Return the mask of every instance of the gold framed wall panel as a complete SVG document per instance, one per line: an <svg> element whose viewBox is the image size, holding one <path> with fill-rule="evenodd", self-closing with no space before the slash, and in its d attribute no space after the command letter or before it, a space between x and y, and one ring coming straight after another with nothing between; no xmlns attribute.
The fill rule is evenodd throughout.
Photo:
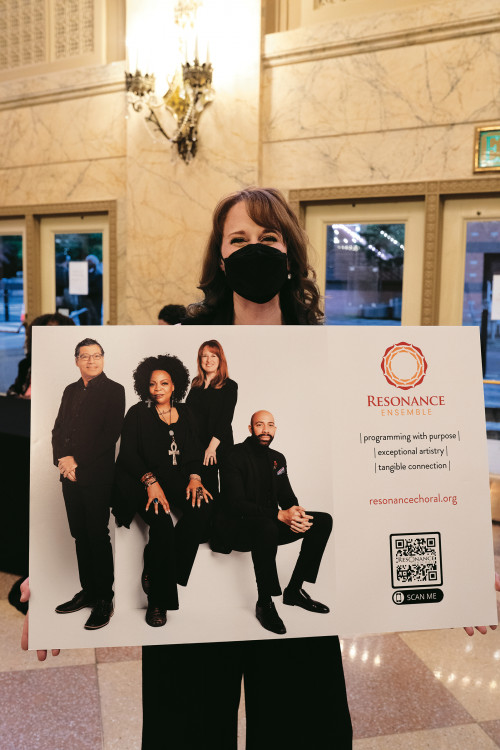
<svg viewBox="0 0 500 750"><path fill-rule="evenodd" d="M433 325L437 319L439 304L438 296L439 290L441 250L442 206L437 186L431 184L425 195L425 219L424 242L424 261L422 291L421 325Z"/></svg>
<svg viewBox="0 0 500 750"><path fill-rule="evenodd" d="M305 208L307 204L319 202L356 201L375 199L391 199L425 198L425 230L423 272L421 325L438 325L439 301L443 204L447 197L456 196L500 195L500 177L488 177L458 180L414 182L315 188L293 189L288 192L289 203L298 217L302 227L305 227Z"/></svg>
<svg viewBox="0 0 500 750"><path fill-rule="evenodd" d="M45 217L69 216L86 214L107 215L109 224L109 322L112 326L118 323L118 284L117 249L117 201L92 201L88 202L64 203L16 206L0 208L0 218L21 218L25 220L26 234L26 280L25 289L26 311L29 321L41 314L42 309L41 300L41 267L40 244L40 220Z"/></svg>

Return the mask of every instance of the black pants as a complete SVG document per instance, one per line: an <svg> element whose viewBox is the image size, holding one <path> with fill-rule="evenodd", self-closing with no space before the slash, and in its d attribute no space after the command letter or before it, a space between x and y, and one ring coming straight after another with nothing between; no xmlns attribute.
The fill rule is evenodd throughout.
<svg viewBox="0 0 500 750"><path fill-rule="evenodd" d="M83 486L69 480L63 480L62 485L63 493L71 535L75 540L76 551L80 581L83 590L92 600L101 599L111 601L113 594L113 585L114 577L112 548L109 533L110 499L111 487L99 485Z"/></svg>
<svg viewBox="0 0 500 750"><path fill-rule="evenodd" d="M143 735L142 750L237 750L237 718L242 676L244 681L247 723L246 750L303 750L307 748L335 750L350 750L352 746L352 729L348 707L338 638L334 636L314 638L158 646L143 647Z"/></svg>
<svg viewBox="0 0 500 750"><path fill-rule="evenodd" d="M203 500L200 506L192 507L191 502L185 499L185 488L182 502L175 506L175 510L182 514L175 526L175 545L177 565L177 580L180 585L186 586L193 566L200 543L207 542L210 535L212 514L214 509L214 500L207 503Z"/></svg>
<svg viewBox="0 0 500 750"><path fill-rule="evenodd" d="M147 512L145 508L147 500L144 492L140 493L137 508L142 518L149 526L149 540L144 553L145 565L151 578L151 599L167 609L178 609L177 584L187 585L200 543L207 542L210 532L210 521L213 511L213 500L209 503L202 502L199 508L191 506L191 501L186 500L186 485L180 473L171 476L168 480L164 478L159 480L162 488L173 511L180 516L174 527L171 515L166 513L159 504L157 515L154 510L155 504L151 504Z"/></svg>
<svg viewBox="0 0 500 750"><path fill-rule="evenodd" d="M276 557L278 546L302 539L300 552L295 567L294 576L303 581L315 582L321 561L332 527L332 518L328 513L307 511L308 515L313 516L312 525L306 532L299 534L292 531L288 525L276 519L270 519L266 517L228 518L221 519L215 534L217 541L227 545L232 549L240 551L251 551L259 595L274 596L282 594L276 566Z"/></svg>
<svg viewBox="0 0 500 750"><path fill-rule="evenodd" d="M212 495L215 501L218 497L219 493L219 468L220 464L219 463L215 465L204 466L202 470L202 482L204 486Z"/></svg>
<svg viewBox="0 0 500 750"><path fill-rule="evenodd" d="M166 609L175 610L179 608L177 589L177 577L174 532L174 526L171 515L164 512L162 507L158 505L158 515L154 511L153 503L146 513L145 508L146 500L143 507L139 507L139 513L143 519L149 526L149 540L144 551L144 566L148 573L151 581L150 598L155 604Z"/></svg>

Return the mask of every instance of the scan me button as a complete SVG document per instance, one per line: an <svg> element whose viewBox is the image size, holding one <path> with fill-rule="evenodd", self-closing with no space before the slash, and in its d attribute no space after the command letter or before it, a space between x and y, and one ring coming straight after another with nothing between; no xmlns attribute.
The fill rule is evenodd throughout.
<svg viewBox="0 0 500 750"><path fill-rule="evenodd" d="M434 588L435 589L414 589L394 592L392 598L394 602L399 605L406 604L412 604L435 603L442 601L444 595L442 590Z"/></svg>

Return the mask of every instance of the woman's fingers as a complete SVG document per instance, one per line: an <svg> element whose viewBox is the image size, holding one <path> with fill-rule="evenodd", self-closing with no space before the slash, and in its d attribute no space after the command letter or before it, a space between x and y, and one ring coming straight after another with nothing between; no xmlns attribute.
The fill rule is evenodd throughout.
<svg viewBox="0 0 500 750"><path fill-rule="evenodd" d="M24 650L28 650L29 617L29 614L26 614L23 625L23 628L21 638L21 648ZM45 661L47 657L47 650L37 650L37 657L39 661ZM54 657L59 655L61 649L52 649L51 653ZM21 586L21 588L26 584L28 584L28 578ZM28 589L28 598L29 596L29 587Z"/></svg>
<svg viewBox="0 0 500 750"><path fill-rule="evenodd" d="M203 486L200 486L195 489L196 502L198 509L201 505L202 499L204 499L204 490Z"/></svg>
<svg viewBox="0 0 500 750"><path fill-rule="evenodd" d="M202 499L208 504L214 497L205 489L203 485L202 485L196 489L197 504L200 508Z"/></svg>
<svg viewBox="0 0 500 750"><path fill-rule="evenodd" d="M170 507L168 501L164 498L149 498L146 507L147 512L152 503L154 507L154 512L157 516L159 513L159 506L160 504L166 514L170 513Z"/></svg>
<svg viewBox="0 0 500 750"><path fill-rule="evenodd" d="M192 507L201 507L201 502L204 500L207 504L214 497L206 490L202 484L192 479L186 489L186 499L191 502Z"/></svg>
<svg viewBox="0 0 500 750"><path fill-rule="evenodd" d="M155 513L158 514L158 498L153 498L149 497L146 506L146 511L148 511L149 507L153 504Z"/></svg>
<svg viewBox="0 0 500 750"><path fill-rule="evenodd" d="M29 582L29 578L27 578L21 583L20 588L21 593L20 600L21 602L25 602L29 600L30 595Z"/></svg>
<svg viewBox="0 0 500 750"><path fill-rule="evenodd" d="M474 630L477 630L480 634L485 635L487 634L487 629L489 629L485 626L477 626L473 627L471 626L469 627L464 627L465 632L470 636L474 636ZM494 625L489 627L494 630L498 626Z"/></svg>
<svg viewBox="0 0 500 750"><path fill-rule="evenodd" d="M28 634L29 626L28 622L29 614L27 613L24 620L21 638L21 648L24 650L28 650Z"/></svg>

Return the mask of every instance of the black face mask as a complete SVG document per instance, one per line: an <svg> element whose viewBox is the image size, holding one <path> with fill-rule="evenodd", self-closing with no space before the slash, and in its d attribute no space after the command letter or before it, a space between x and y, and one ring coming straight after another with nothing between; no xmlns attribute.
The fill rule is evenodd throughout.
<svg viewBox="0 0 500 750"><path fill-rule="evenodd" d="M280 291L287 279L287 255L272 247L258 243L256 244L249 244L237 250L224 260L226 279L231 289L242 297L254 303L261 304L268 302Z"/></svg>

